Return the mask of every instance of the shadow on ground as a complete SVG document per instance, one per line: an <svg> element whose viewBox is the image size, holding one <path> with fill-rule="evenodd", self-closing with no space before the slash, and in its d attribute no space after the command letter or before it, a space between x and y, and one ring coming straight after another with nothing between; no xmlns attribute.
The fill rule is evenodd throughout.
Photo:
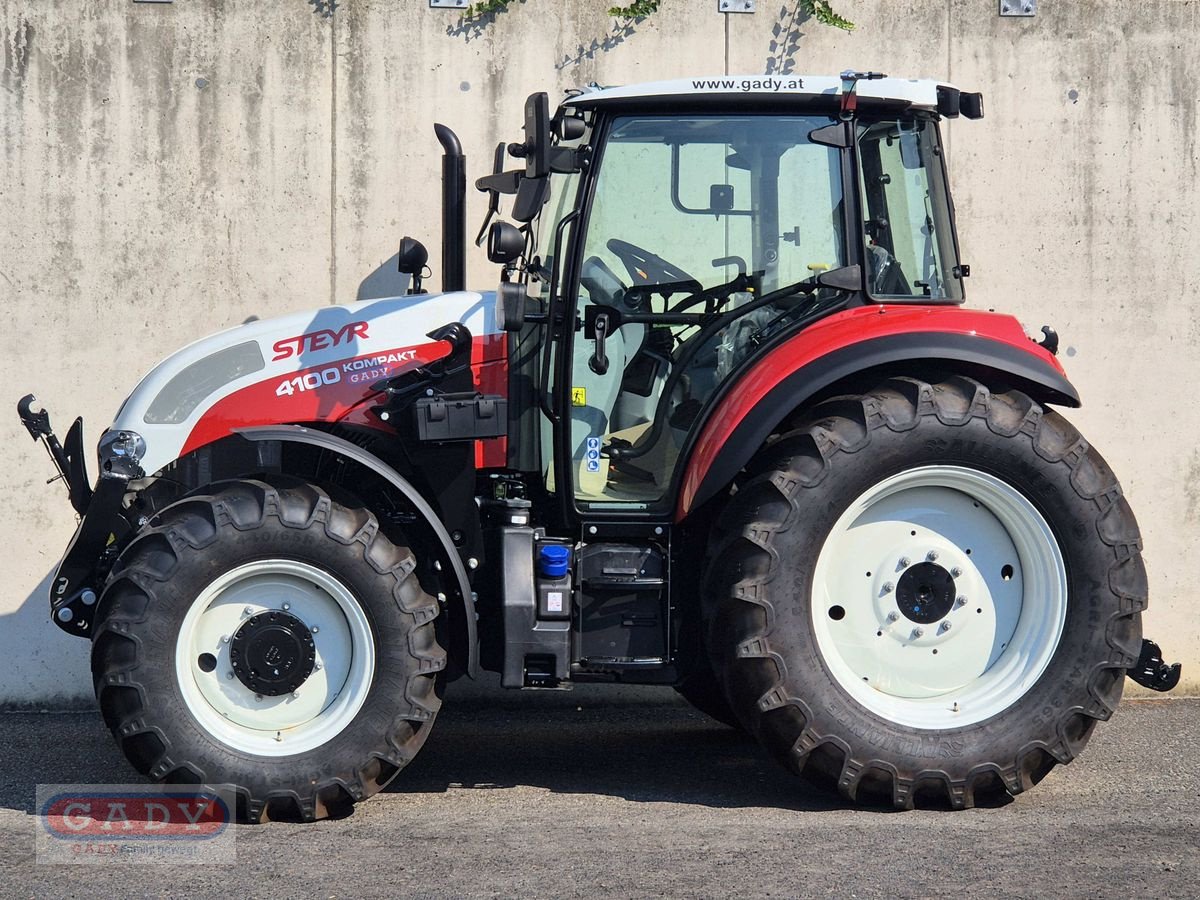
<svg viewBox="0 0 1200 900"><path fill-rule="evenodd" d="M558 695L537 694L455 697L452 688L434 731L420 756L387 788L390 794L440 793L456 787L489 791L527 785L563 794L610 795L637 802L674 802L724 808L761 807L800 810L828 810L842 807L838 799L813 790L784 771L752 739L685 706L670 690L638 690L590 687Z"/></svg>
<svg viewBox="0 0 1200 900"><path fill-rule="evenodd" d="M811 789L778 766L751 739L689 708L668 689L633 689L591 685L570 693L514 694L496 688L452 685L429 741L416 760L386 790L393 795L441 794L453 789L488 791L529 786L560 794L609 795L635 802L673 802L720 808L765 807L792 810L827 810L843 808L838 799ZM137 784L144 780L122 757L96 711L63 713L12 713L0 716L0 744L14 763L0 769L0 807L33 814L35 786L40 783Z"/></svg>

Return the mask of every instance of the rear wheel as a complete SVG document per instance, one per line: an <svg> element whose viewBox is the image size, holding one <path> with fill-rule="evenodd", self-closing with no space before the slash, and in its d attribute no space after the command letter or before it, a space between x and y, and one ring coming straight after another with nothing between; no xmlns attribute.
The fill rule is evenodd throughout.
<svg viewBox="0 0 1200 900"><path fill-rule="evenodd" d="M1018 392L992 393L973 379L954 378L935 384L896 378L865 395L835 399L816 409L804 426L770 446L727 510L727 531L708 581L717 585L710 640L718 676L739 719L788 767L851 798L911 807L917 800L962 808L1020 792L1081 751L1097 721L1109 718L1120 697L1126 669L1137 659L1147 589L1136 522L1105 462L1065 420Z"/></svg>
<svg viewBox="0 0 1200 900"><path fill-rule="evenodd" d="M691 673L676 686L675 690L694 708L714 719L730 727L741 730L741 726L724 694L724 689L709 666L704 667Z"/></svg>
<svg viewBox="0 0 1200 900"><path fill-rule="evenodd" d="M322 818L380 790L421 749L440 705L439 677L446 660L433 632L438 605L418 584L412 552L385 538L369 511L342 506L309 484L283 489L241 481L208 496L189 498L165 510L122 554L104 595L93 647L93 674L102 712L127 757L142 772L159 781L236 785L240 819Z"/></svg>

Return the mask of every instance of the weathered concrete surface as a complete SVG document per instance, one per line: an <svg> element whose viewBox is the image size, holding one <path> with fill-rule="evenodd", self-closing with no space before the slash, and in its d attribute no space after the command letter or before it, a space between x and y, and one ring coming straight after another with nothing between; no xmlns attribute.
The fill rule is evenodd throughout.
<svg viewBox="0 0 1200 900"><path fill-rule="evenodd" d="M1 229L0 234L0 363L11 401L33 389L67 426L73 413L86 413L94 441L136 379L157 359L198 336L243 320L343 300L395 283L386 266L403 232L426 239L436 271L440 162L431 122L444 121L462 136L474 177L488 164L496 141L516 138L525 94L590 82L612 83L721 72L836 72L849 65L914 76L946 77L986 94L987 119L950 124L951 162L965 257L973 266L970 303L1016 311L1033 328L1049 321L1063 336L1063 357L1087 404L1070 416L1102 450L1123 480L1145 532L1153 595L1145 629L1186 663L1189 689L1200 687L1200 622L1191 612L1189 564L1200 555L1200 421L1190 410L1188 382L1199 374L1200 327L1188 301L1200 274L1193 236L1197 225L1196 126L1200 89L1198 3L1168 0L1099 7L1089 0L1054 0L1033 19L999 19L993 0L839 1L860 28L849 36L795 16L792 2L760 3L756 15L721 17L710 0L668 0L654 20L622 26L604 15L602 0L530 0L480 26L425 4L354 0L334 10L317 1L191 0L169 4L4 0L0 4ZM49 467L10 415L0 417L0 436L12 459L0 535L10 560L0 597L0 704L86 701L86 648L47 623L45 582L70 535L72 520L59 486L43 486ZM490 287L497 273L476 253L468 266L471 284ZM469 225L479 222L483 200L472 192Z"/></svg>
<svg viewBox="0 0 1200 900"><path fill-rule="evenodd" d="M112 783L135 778L95 714L0 715L0 743L23 763L0 771L0 879L6 895L31 897L166 896L246 897L864 897L1094 898L1195 896L1199 867L1200 771L1193 748L1200 739L1200 702L1129 702L1095 734L1082 756L1006 806L955 813L927 810L897 813L852 808L806 787L743 737L689 709L662 689L614 696L610 688L593 686L567 694L457 696L452 687L433 733L418 759L384 792L341 821L237 828L235 866L37 865L34 859L34 796L36 782Z"/></svg>

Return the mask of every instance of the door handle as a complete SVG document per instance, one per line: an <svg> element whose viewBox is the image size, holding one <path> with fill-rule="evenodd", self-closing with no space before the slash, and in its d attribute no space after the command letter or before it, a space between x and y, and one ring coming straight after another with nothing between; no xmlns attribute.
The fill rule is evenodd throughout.
<svg viewBox="0 0 1200 900"><path fill-rule="evenodd" d="M610 325L609 314L602 312L596 315L593 326L595 334L594 335L595 349L589 361L589 368L596 374L602 376L606 374L609 368L609 361L606 354L606 339Z"/></svg>

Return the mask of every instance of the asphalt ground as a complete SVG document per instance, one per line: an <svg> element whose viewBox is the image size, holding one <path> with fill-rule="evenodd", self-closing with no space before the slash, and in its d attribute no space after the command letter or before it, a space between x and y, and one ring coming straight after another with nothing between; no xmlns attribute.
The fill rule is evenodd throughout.
<svg viewBox="0 0 1200 900"><path fill-rule="evenodd" d="M140 864L52 865L35 863L35 783L139 783L94 712L4 714L0 724L0 895L29 897L208 896L264 897L465 896L528 897L923 896L1196 898L1200 891L1200 700L1126 701L1074 765L1057 769L1036 788L999 809L889 812L856 809L814 791L785 773L751 741L683 705L670 691L582 686L570 693L513 694L452 686L433 734L418 759L385 791L340 821L236 828L236 865L165 866Z"/></svg>

